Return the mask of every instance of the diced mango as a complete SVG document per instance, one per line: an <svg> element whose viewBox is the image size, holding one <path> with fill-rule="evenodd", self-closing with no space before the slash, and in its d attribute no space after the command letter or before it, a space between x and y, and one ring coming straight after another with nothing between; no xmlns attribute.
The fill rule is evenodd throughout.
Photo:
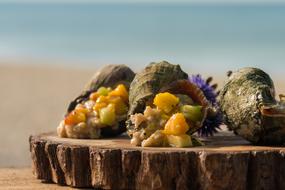
<svg viewBox="0 0 285 190"><path fill-rule="evenodd" d="M109 104L107 107L100 109L99 113L100 121L103 124L111 126L115 123L116 116L115 111L115 105L113 104Z"/></svg>
<svg viewBox="0 0 285 190"><path fill-rule="evenodd" d="M110 96L119 96L126 102L128 102L128 92L126 88L123 84L119 84L114 90L109 93Z"/></svg>
<svg viewBox="0 0 285 190"><path fill-rule="evenodd" d="M100 102L102 103L97 103L93 106L93 110L97 111L97 112L101 109L105 107L107 107L108 104L104 102Z"/></svg>
<svg viewBox="0 0 285 190"><path fill-rule="evenodd" d="M182 134L184 135L167 135L168 144L173 147L181 148L184 147L188 147L192 146L192 141L190 136L186 134Z"/></svg>
<svg viewBox="0 0 285 190"><path fill-rule="evenodd" d="M186 105L185 105L180 108L182 113L183 113L186 118L194 122L199 121L203 120L202 119L202 106Z"/></svg>
<svg viewBox="0 0 285 190"><path fill-rule="evenodd" d="M168 121L167 122L164 129L164 133L170 135L180 135L184 134L189 130L189 126L183 114L181 113L175 113L177 114L172 115Z"/></svg>
<svg viewBox="0 0 285 190"><path fill-rule="evenodd" d="M96 101L96 103L108 103L108 98L105 96L99 96Z"/></svg>
<svg viewBox="0 0 285 190"><path fill-rule="evenodd" d="M90 112L88 109L81 104L78 104L75 109L77 111L75 112L80 112L86 114Z"/></svg>
<svg viewBox="0 0 285 190"><path fill-rule="evenodd" d="M64 121L66 125L73 125L81 122L85 122L86 120L86 115L84 113L80 112L73 110L75 111L73 111L67 115Z"/></svg>
<svg viewBox="0 0 285 190"><path fill-rule="evenodd" d="M127 113L128 109L127 105L126 104L120 96L108 96L108 100L109 102L114 104L115 106L116 114L120 115L125 114Z"/></svg>
<svg viewBox="0 0 285 190"><path fill-rule="evenodd" d="M159 109L165 112L165 113L169 113L176 107L179 102L179 98L172 94L167 92L163 93L160 93L156 95L153 102L157 107Z"/></svg>
<svg viewBox="0 0 285 190"><path fill-rule="evenodd" d="M105 87L100 87L97 91L98 94L102 96L107 96L110 91L110 89Z"/></svg>
<svg viewBox="0 0 285 190"><path fill-rule="evenodd" d="M94 92L90 94L89 99L95 101L96 101L99 96L101 96L96 92Z"/></svg>

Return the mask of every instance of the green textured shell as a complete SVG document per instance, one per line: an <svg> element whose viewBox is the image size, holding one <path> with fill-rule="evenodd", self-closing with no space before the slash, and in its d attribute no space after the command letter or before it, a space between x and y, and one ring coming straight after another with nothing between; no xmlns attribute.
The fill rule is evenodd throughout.
<svg viewBox="0 0 285 190"><path fill-rule="evenodd" d="M79 96L74 99L69 105L67 111L68 113L74 109L77 104L82 102L86 100L92 92L97 91L100 87L104 86L105 87L114 87L119 84L124 84L128 89L130 85L130 84L134 78L135 74L130 68L125 65L121 64L122 65L108 65L98 70L92 77L90 81L86 84L84 89Z"/></svg>
<svg viewBox="0 0 285 190"><path fill-rule="evenodd" d="M118 85L119 84L124 84L128 89L130 85L135 75L135 74L130 68L124 65L107 65L96 72L91 79L86 85L84 89L81 94L77 97L69 104L67 112L68 113L74 109L78 103L84 102L88 99L90 94L95 91L99 88L103 86L106 87L114 87ZM120 134L126 131L125 121L121 121L119 125L121 126L116 129L114 129L110 127L107 127L101 128L101 136L104 137L112 137Z"/></svg>
<svg viewBox="0 0 285 190"><path fill-rule="evenodd" d="M145 109L146 105L150 105L152 103L153 99L157 93L162 92L168 91L173 93L177 93L186 94L192 96L193 99L207 107L208 103L202 91L195 85L188 81L188 75L181 69L179 65L174 65L164 61L161 62L149 64L144 70L136 74L136 75L130 86L129 97L129 102L130 106L128 114L127 128L129 136L132 136L132 134L135 130L130 120L130 116L136 113L142 113ZM206 109L204 109L204 115L206 115Z"/></svg>
<svg viewBox="0 0 285 190"><path fill-rule="evenodd" d="M275 100L275 91L273 82L268 74L261 70L256 68L244 68L232 73L220 93L219 100L220 106L224 116L224 121L227 126L237 134L255 144L281 144L285 142L285 119L284 109L285 107L282 103Z"/></svg>

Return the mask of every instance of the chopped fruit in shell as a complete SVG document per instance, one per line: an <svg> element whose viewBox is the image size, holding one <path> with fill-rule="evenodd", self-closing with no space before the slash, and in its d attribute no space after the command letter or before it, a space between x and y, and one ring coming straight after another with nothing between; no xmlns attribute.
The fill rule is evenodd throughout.
<svg viewBox="0 0 285 190"><path fill-rule="evenodd" d="M85 107L83 105L79 105L81 106L77 106L75 109L77 113L78 112L86 114L90 112L90 110L89 110Z"/></svg>
<svg viewBox="0 0 285 190"><path fill-rule="evenodd" d="M109 104L107 107L100 109L99 113L100 121L103 124L111 126L113 125L116 119L115 106L114 104Z"/></svg>
<svg viewBox="0 0 285 190"><path fill-rule="evenodd" d="M168 144L173 147L181 148L184 147L188 147L192 146L192 141L190 136L186 134L182 134L184 135L167 135Z"/></svg>
<svg viewBox="0 0 285 190"><path fill-rule="evenodd" d="M124 85L123 84L119 84L114 90L109 93L110 96L118 96L122 97L122 99L126 102L128 102L128 92Z"/></svg>
<svg viewBox="0 0 285 190"><path fill-rule="evenodd" d="M90 94L89 99L95 101L96 101L99 96L101 96L96 92L94 92Z"/></svg>
<svg viewBox="0 0 285 190"><path fill-rule="evenodd" d="M107 107L108 104L104 102L100 102L102 103L97 103L93 106L93 110L97 111L97 112L101 109L105 107Z"/></svg>
<svg viewBox="0 0 285 190"><path fill-rule="evenodd" d="M160 93L155 96L153 104L156 105L158 109L160 109L166 113L170 113L176 106L179 102L179 98L174 95L167 92L163 93Z"/></svg>
<svg viewBox="0 0 285 190"><path fill-rule="evenodd" d="M104 87L100 87L97 91L98 94L102 96L107 96L109 94L110 90L109 88Z"/></svg>
<svg viewBox="0 0 285 190"><path fill-rule="evenodd" d="M186 133L189 129L189 125L188 125L184 116L182 113L177 113L173 115L172 115L170 119L167 122L164 129L164 133L168 135L181 135Z"/></svg>
<svg viewBox="0 0 285 190"><path fill-rule="evenodd" d="M181 107L181 112L184 114L185 118L186 118L194 122L201 121L202 119L202 106L185 105Z"/></svg>
<svg viewBox="0 0 285 190"><path fill-rule="evenodd" d="M109 96L108 99L109 102L114 104L115 106L116 114L123 115L121 114L126 114L128 110L128 108L123 99L119 96Z"/></svg>
<svg viewBox="0 0 285 190"><path fill-rule="evenodd" d="M81 122L85 122L86 120L86 115L84 113L76 111L72 111L65 119L65 121L64 119L66 125L73 125Z"/></svg>
<svg viewBox="0 0 285 190"><path fill-rule="evenodd" d="M96 101L96 103L108 103L108 98L105 96L99 96Z"/></svg>

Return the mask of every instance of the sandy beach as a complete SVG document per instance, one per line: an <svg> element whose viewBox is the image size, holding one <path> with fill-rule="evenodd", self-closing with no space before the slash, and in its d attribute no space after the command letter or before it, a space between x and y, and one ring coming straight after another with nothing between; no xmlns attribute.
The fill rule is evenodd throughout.
<svg viewBox="0 0 285 190"><path fill-rule="evenodd" d="M28 141L29 135L41 132L55 130L57 125L63 114L69 101L76 96L82 87L92 74L94 72L92 71L54 67L17 66L17 65L10 66L6 65L0 65L0 85L1 89L0 97L2 101L0 108L1 117L0 142L0 167L26 166L30 164L30 158Z"/></svg>
<svg viewBox="0 0 285 190"><path fill-rule="evenodd" d="M0 167L16 167L27 166L31 163L30 158L28 139L29 135L42 132L55 131L57 126L65 111L68 103L80 92L84 85L94 73L95 69L72 69L61 66L32 66L12 64L8 61L0 61L0 86L1 90L0 97L1 100L0 113L1 126L0 131ZM279 76L271 76L274 80L279 93L283 90L285 93L285 84ZM215 76L220 86L224 78L221 76Z"/></svg>

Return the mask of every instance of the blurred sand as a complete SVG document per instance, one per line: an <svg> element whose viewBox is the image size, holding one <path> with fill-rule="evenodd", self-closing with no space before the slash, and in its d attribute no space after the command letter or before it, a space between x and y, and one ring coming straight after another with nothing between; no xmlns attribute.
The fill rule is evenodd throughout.
<svg viewBox="0 0 285 190"><path fill-rule="evenodd" d="M0 167L11 167L28 166L30 163L30 157L28 141L29 135L37 133L51 131L55 130L66 109L67 104L80 92L84 85L94 73L95 69L70 69L66 67L29 66L9 65L9 63L1 61L0 64L0 99L2 100L0 108L0 118L1 122L0 135ZM278 76L273 76L279 90L282 89L285 93L285 84L278 80ZM224 76L214 76L217 81L221 84L224 79Z"/></svg>
<svg viewBox="0 0 285 190"><path fill-rule="evenodd" d="M58 123L62 117L68 103L71 100L79 93L82 87L92 74L94 72L85 70L42 67L28 66L6 66L0 65L0 90L1 88L0 99L2 100L0 108L0 118L1 122L0 135L0 167L21 166L26 166L30 164L30 158L28 141L29 135L41 132L55 130Z"/></svg>

